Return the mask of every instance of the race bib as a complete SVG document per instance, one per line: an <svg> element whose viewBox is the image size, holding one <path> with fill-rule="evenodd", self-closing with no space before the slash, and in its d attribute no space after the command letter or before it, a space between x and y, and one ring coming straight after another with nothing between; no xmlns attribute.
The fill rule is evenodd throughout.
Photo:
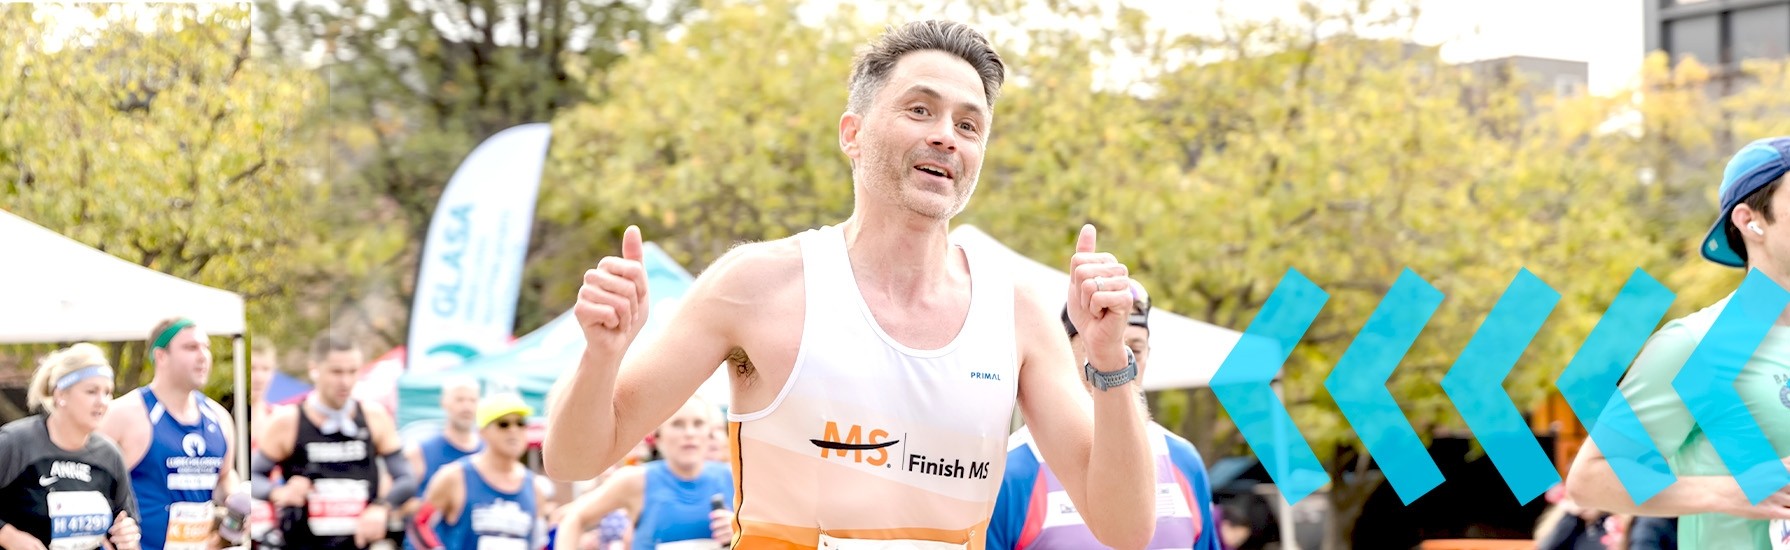
<svg viewBox="0 0 1790 550"><path fill-rule="evenodd" d="M819 548L826 550L894 550L908 549L919 550L963 550L969 547L968 543L957 544L935 541L909 540L872 540L836 538L823 533L819 538Z"/></svg>
<svg viewBox="0 0 1790 550"><path fill-rule="evenodd" d="M1179 484L1174 482L1158 483L1156 490L1156 518L1190 518L1194 517L1191 506Z"/></svg>
<svg viewBox="0 0 1790 550"><path fill-rule="evenodd" d="M505 499L500 499L495 501L474 506L471 512L471 530L480 537L480 544L483 549L484 541L507 539L518 541L526 541L533 533L535 515L531 512L523 509L518 503Z"/></svg>
<svg viewBox="0 0 1790 550"><path fill-rule="evenodd" d="M307 499L308 523L313 536L349 536L355 533L360 516L367 506L370 494L369 484L363 480L335 479L320 479L312 481L312 489Z"/></svg>
<svg viewBox="0 0 1790 550"><path fill-rule="evenodd" d="M655 550L720 550L721 546L719 542L712 539L692 539L688 540L661 543L654 546Z"/></svg>
<svg viewBox="0 0 1790 550"><path fill-rule="evenodd" d="M251 537L258 540L275 527L275 516L272 504L267 501L255 500L251 508L250 529Z"/></svg>
<svg viewBox="0 0 1790 550"><path fill-rule="evenodd" d="M1769 525L1769 536L1773 550L1790 550L1790 520L1772 520Z"/></svg>
<svg viewBox="0 0 1790 550"><path fill-rule="evenodd" d="M216 486L222 469L223 461L222 456L176 456L167 458L165 465L167 471L165 482L168 489L174 491L209 491ZM202 438L189 434L186 440L188 452L203 452Z"/></svg>
<svg viewBox="0 0 1790 550"><path fill-rule="evenodd" d="M212 505L206 502L177 502L169 505L164 550L207 550L209 541L212 534L213 518Z"/></svg>
<svg viewBox="0 0 1790 550"><path fill-rule="evenodd" d="M100 548L111 525L112 515L110 506L105 497L96 491L61 491L47 493L51 524L51 539L48 550L89 550Z"/></svg>
<svg viewBox="0 0 1790 550"><path fill-rule="evenodd" d="M478 544L476 550L528 550L526 540L508 537L488 536L479 538Z"/></svg>
<svg viewBox="0 0 1790 550"><path fill-rule="evenodd" d="M1178 483L1166 482L1156 484L1155 513L1157 518L1193 518L1194 514ZM1079 514L1065 491L1053 491L1046 496L1045 518L1042 528L1076 525L1085 525L1085 521Z"/></svg>
<svg viewBox="0 0 1790 550"><path fill-rule="evenodd" d="M1075 525L1085 525L1085 521L1079 514L1067 493L1063 491L1054 491L1047 494L1045 507L1044 511L1045 515L1042 527L1047 528Z"/></svg>

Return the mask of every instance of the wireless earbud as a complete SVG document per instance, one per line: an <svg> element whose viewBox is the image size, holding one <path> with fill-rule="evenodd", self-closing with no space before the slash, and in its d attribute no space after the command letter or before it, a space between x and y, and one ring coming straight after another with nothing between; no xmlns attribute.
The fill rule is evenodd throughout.
<svg viewBox="0 0 1790 550"><path fill-rule="evenodd" d="M1755 222L1749 222L1747 225L1750 230L1759 235L1763 235L1764 233L1763 229Z"/></svg>

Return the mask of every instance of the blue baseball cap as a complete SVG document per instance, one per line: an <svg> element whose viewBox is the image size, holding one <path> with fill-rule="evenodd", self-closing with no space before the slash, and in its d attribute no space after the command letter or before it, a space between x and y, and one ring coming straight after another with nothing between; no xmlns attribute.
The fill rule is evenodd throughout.
<svg viewBox="0 0 1790 550"><path fill-rule="evenodd" d="M1756 140L1741 148L1727 164L1719 190L1721 209L1720 215L1710 229L1700 250L1704 258L1722 265L1745 268L1745 264L1728 239L1725 229L1733 209L1747 197L1790 171L1790 135Z"/></svg>

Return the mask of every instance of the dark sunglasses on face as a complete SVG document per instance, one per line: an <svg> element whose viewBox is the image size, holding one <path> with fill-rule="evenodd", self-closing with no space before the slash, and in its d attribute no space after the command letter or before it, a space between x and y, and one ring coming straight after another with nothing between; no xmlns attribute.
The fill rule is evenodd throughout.
<svg viewBox="0 0 1790 550"><path fill-rule="evenodd" d="M494 421L491 425L501 430L506 430L514 427L519 428L525 426L525 421L521 420L515 420L504 419Z"/></svg>

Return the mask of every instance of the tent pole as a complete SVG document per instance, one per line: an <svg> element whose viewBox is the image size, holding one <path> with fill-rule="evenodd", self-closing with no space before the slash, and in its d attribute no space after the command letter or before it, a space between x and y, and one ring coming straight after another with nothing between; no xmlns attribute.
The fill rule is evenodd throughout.
<svg viewBox="0 0 1790 550"><path fill-rule="evenodd" d="M233 338L234 388L235 395L233 400L236 434L233 447L236 455L233 459L237 461L236 470L239 479L247 479L249 470L248 449L250 418L247 405L250 398L248 388L248 373L245 366L245 344L243 336L239 334Z"/></svg>
<svg viewBox="0 0 1790 550"><path fill-rule="evenodd" d="M1297 538L1297 528L1293 502L1289 502L1277 486L1276 492L1278 504L1280 508L1280 528L1281 546L1282 550L1300 550ZM1285 424L1276 421L1276 444L1279 449L1279 458L1278 471L1282 473L1283 477L1290 480L1290 469L1287 463L1288 459L1287 454L1288 444L1285 439L1288 435L1281 429ZM1276 399L1284 403L1284 386L1281 379L1275 378L1271 383Z"/></svg>

